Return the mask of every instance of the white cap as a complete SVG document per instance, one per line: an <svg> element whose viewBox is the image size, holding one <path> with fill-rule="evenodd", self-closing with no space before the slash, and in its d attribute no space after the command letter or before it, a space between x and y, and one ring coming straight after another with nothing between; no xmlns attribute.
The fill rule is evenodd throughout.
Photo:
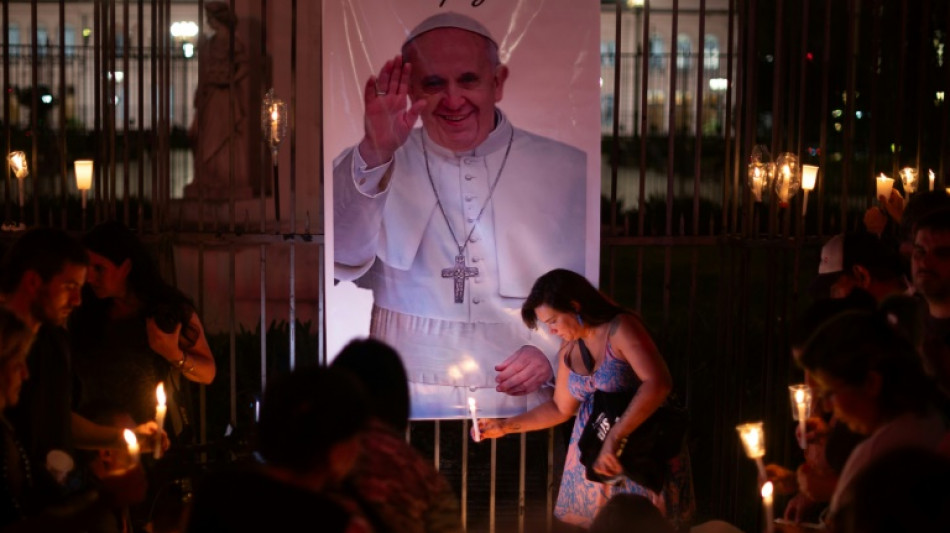
<svg viewBox="0 0 950 533"><path fill-rule="evenodd" d="M497 46L497 42L484 25L469 16L453 12L442 12L426 18L413 29L412 29L402 45L404 46L424 33L435 29L446 28L456 28L475 33L484 37Z"/></svg>
<svg viewBox="0 0 950 533"><path fill-rule="evenodd" d="M831 238L821 249L821 256L818 271L819 275L826 274L841 273L844 269L844 234L838 234Z"/></svg>

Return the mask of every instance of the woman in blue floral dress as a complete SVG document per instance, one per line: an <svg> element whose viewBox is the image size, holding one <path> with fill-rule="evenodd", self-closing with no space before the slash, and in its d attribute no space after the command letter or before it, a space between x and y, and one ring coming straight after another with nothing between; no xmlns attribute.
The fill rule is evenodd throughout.
<svg viewBox="0 0 950 533"><path fill-rule="evenodd" d="M561 521L588 529L597 512L613 494L634 493L648 497L678 530L687 530L694 510L693 490L688 456L685 449L668 463L669 472L662 490L655 492L622 475L623 471L616 454L618 444L663 404L673 387L670 373L656 346L639 318L610 301L582 276L569 270L558 269L545 274L536 281L522 309L522 316L527 326L533 328L542 323L563 341L558 357L558 368L555 392L551 400L523 414L507 419L479 419L479 427L482 438L496 438L508 434L548 428L566 421L576 415L554 515ZM608 392L636 390L627 408L606 436L602 450L594 465L594 471L606 477L619 476L619 482L611 485L587 480L577 443L591 413L593 394L597 389Z"/></svg>

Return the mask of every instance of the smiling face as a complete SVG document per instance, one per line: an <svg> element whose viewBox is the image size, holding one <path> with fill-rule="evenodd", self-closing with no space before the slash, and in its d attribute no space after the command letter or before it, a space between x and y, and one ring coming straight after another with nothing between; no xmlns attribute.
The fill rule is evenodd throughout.
<svg viewBox="0 0 950 533"><path fill-rule="evenodd" d="M406 46L407 59L412 65L410 96L412 101L425 100L426 105L421 114L423 125L434 142L450 150L457 152L472 150L486 139L495 126L495 104L501 100L508 68L497 64L491 52L491 43L481 35L455 28L439 28L422 34Z"/></svg>
<svg viewBox="0 0 950 533"><path fill-rule="evenodd" d="M558 311L545 304L541 304L534 310L539 323L543 323L553 335L557 335L566 341L571 341L580 338L583 329L577 318L577 314Z"/></svg>
<svg viewBox="0 0 950 533"><path fill-rule="evenodd" d="M98 298L110 298L124 296L126 292L126 282L131 266L131 261L127 259L120 265L115 264L105 256L89 251L90 264L87 282Z"/></svg>

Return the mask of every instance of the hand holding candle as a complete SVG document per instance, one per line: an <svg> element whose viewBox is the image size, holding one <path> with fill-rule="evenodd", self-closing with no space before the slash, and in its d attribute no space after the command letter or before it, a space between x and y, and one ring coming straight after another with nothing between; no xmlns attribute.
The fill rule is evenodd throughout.
<svg viewBox="0 0 950 533"><path fill-rule="evenodd" d="M130 467L133 467L139 463L140 449L137 439L133 431L129 429L125 429L123 432L123 436L127 444L130 461Z"/></svg>
<svg viewBox="0 0 950 533"><path fill-rule="evenodd" d="M886 176L885 174L881 173L876 179L876 193L879 200L883 196L885 203L890 196L893 186L893 179Z"/></svg>
<svg viewBox="0 0 950 533"><path fill-rule="evenodd" d="M475 442L480 442L481 436L479 430L477 417L476 415L477 411L477 407L475 398L469 396L468 401L469 410L473 425L473 436Z"/></svg>
<svg viewBox="0 0 950 533"><path fill-rule="evenodd" d="M754 422L740 425L736 427L740 437L747 456L755 461L758 469L760 478L764 481L767 477L762 459L765 454L764 431L762 422Z"/></svg>
<svg viewBox="0 0 950 533"><path fill-rule="evenodd" d="M157 406L156 411L156 416L155 420L158 427L158 430L155 435L155 441L153 453L154 459L160 459L162 455L162 436L164 421L167 412L166 399L163 382L160 382L156 389Z"/></svg>

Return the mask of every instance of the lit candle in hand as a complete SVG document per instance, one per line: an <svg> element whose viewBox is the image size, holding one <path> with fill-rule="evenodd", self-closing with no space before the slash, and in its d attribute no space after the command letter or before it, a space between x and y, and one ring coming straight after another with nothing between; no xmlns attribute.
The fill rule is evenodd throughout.
<svg viewBox="0 0 950 533"><path fill-rule="evenodd" d="M793 414L794 419L798 421L799 429L799 442L800 446L803 450L807 447L806 434L806 421L810 413L811 395L810 388L806 385L794 385L789 387L790 394L792 402Z"/></svg>
<svg viewBox="0 0 950 533"><path fill-rule="evenodd" d="M477 410L476 401L474 397L469 397L468 400L469 409L471 417L473 424L473 433L475 442L480 442L480 433L476 414Z"/></svg>
<svg viewBox="0 0 950 533"><path fill-rule="evenodd" d="M139 463L140 448L135 435L131 430L125 429L123 432L123 436L127 444L129 456L130 456L130 467L133 467Z"/></svg>
<svg viewBox="0 0 950 533"><path fill-rule="evenodd" d="M160 459L162 455L162 431L166 414L167 413L166 398L163 382L160 382L156 389L157 404L155 421L158 427L158 431L155 436L154 455L153 455L155 459Z"/></svg>
<svg viewBox="0 0 950 533"><path fill-rule="evenodd" d="M773 485L770 480L762 485L761 492L765 516L766 526L766 532L770 533L774 530L773 509Z"/></svg>

